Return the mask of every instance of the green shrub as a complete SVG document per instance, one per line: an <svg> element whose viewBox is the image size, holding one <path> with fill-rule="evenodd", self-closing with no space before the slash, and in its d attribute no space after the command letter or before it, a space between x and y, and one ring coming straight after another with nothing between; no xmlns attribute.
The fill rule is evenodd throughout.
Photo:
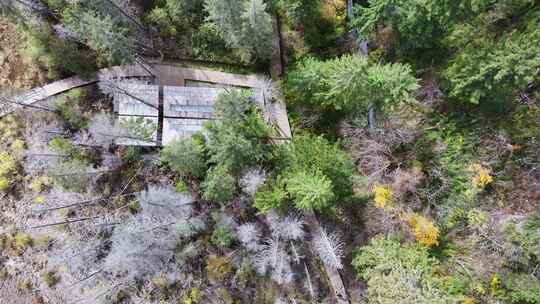
<svg viewBox="0 0 540 304"><path fill-rule="evenodd" d="M79 101L71 99L63 99L56 103L55 107L67 128L74 131L82 129L87 127L88 123L88 117L85 116L79 106Z"/></svg>
<svg viewBox="0 0 540 304"><path fill-rule="evenodd" d="M71 155L73 152L75 148L70 140L62 137L55 137L50 141L48 145L50 149L54 151L62 154Z"/></svg>
<svg viewBox="0 0 540 304"><path fill-rule="evenodd" d="M134 214L139 212L141 208L140 204L138 200L134 199L135 200L130 201L128 205L130 212Z"/></svg>
<svg viewBox="0 0 540 304"><path fill-rule="evenodd" d="M504 281L505 285L506 293L503 299L506 303L519 304L540 304L540 280L536 278L531 275L523 273L513 274L508 278Z"/></svg>
<svg viewBox="0 0 540 304"><path fill-rule="evenodd" d="M137 164L143 160L143 155L141 147L133 146L129 146L124 150L121 156L122 162L126 164L133 164L131 165Z"/></svg>
<svg viewBox="0 0 540 304"><path fill-rule="evenodd" d="M45 0L45 1L47 5L51 10L58 11L62 10L66 5L66 4L65 0Z"/></svg>
<svg viewBox="0 0 540 304"><path fill-rule="evenodd" d="M220 247L227 248L231 246L235 239L235 235L233 231L227 227L223 226L218 226L213 232L211 236L211 242L216 246Z"/></svg>
<svg viewBox="0 0 540 304"><path fill-rule="evenodd" d="M30 246L33 246L34 242L33 238L28 234L24 233L17 233L15 236L15 245L19 248L24 249Z"/></svg>
<svg viewBox="0 0 540 304"><path fill-rule="evenodd" d="M236 181L234 177L228 171L225 167L221 166L216 166L211 168L202 184L203 192L203 197L205 200L214 201L222 204L226 204L233 199L236 192Z"/></svg>
<svg viewBox="0 0 540 304"><path fill-rule="evenodd" d="M157 134L157 123L153 120L149 118L143 117L123 117L119 121L119 125L121 129L129 131L129 136L137 140L151 143L155 142Z"/></svg>
<svg viewBox="0 0 540 304"><path fill-rule="evenodd" d="M51 150L61 155L65 156L64 160L67 159L73 159L78 160L82 162L94 163L98 163L99 159L99 155L95 151L87 149L77 146L69 139L61 137L55 137L50 141L48 145Z"/></svg>
<svg viewBox="0 0 540 304"><path fill-rule="evenodd" d="M258 209L262 213L266 213L273 209L279 209L284 207L288 199L288 195L285 189L285 179L278 176L276 180L269 180L256 192L254 202L254 207Z"/></svg>
<svg viewBox="0 0 540 304"><path fill-rule="evenodd" d="M238 279L238 284L240 288L246 288L249 286L253 285L253 284L255 277L255 273L251 262L249 258L245 256L242 260L240 267L237 272L236 276Z"/></svg>
<svg viewBox="0 0 540 304"><path fill-rule="evenodd" d="M279 168L284 176L292 176L300 172L319 172L321 176L325 176L331 183L333 192L337 201L349 198L352 194L352 179L355 169L352 159L347 153L339 148L338 144L332 144L322 136L304 135L298 135L293 139L292 143L282 146L279 159Z"/></svg>
<svg viewBox="0 0 540 304"><path fill-rule="evenodd" d="M92 182L94 175L95 169L87 163L77 159L56 163L55 165L49 168L49 174L53 179L55 183L64 189L69 191L73 191L81 193L85 192L87 188L93 184Z"/></svg>
<svg viewBox="0 0 540 304"><path fill-rule="evenodd" d="M8 242L7 236L5 235L0 235L0 253L4 250L6 249Z"/></svg>
<svg viewBox="0 0 540 304"><path fill-rule="evenodd" d="M207 169L205 153L205 148L192 138L187 138L189 139L176 140L165 147L162 151L160 157L162 162L166 162L172 171L183 176L191 176L199 178L203 177Z"/></svg>
<svg viewBox="0 0 540 304"><path fill-rule="evenodd" d="M17 169L17 160L14 155L8 152L3 152L1 153L0 154L0 176L8 176L14 174Z"/></svg>
<svg viewBox="0 0 540 304"><path fill-rule="evenodd" d="M13 183L12 182L9 178L5 177L0 177L0 192L4 192L9 190L11 187Z"/></svg>
<svg viewBox="0 0 540 304"><path fill-rule="evenodd" d="M333 187L330 179L318 171L309 173L302 171L287 176L287 189L294 201L295 206L300 209L307 210L317 210L319 211L327 209L331 207L335 204L335 196L333 192Z"/></svg>
<svg viewBox="0 0 540 304"><path fill-rule="evenodd" d="M195 287L193 288L191 288L188 294L186 294L183 298L183 304L199 304L202 299L202 293L200 289Z"/></svg>
<svg viewBox="0 0 540 304"><path fill-rule="evenodd" d="M52 79L56 79L75 74L78 75L87 76L91 73L96 70L95 60L92 56L89 51L79 49L76 43L71 41L65 40L56 36L51 28L46 23L39 28L30 28L24 31L26 38L27 45L25 50L25 54L28 59L39 63L45 67L48 71L48 77Z"/></svg>
<svg viewBox="0 0 540 304"><path fill-rule="evenodd" d="M286 16L285 20L289 28L294 29L300 29L303 40L312 52L329 57L333 55L337 52L339 38L341 38L344 30L341 21L343 21L342 16L329 16L325 14L329 9L324 6L330 6L344 13L345 9L339 6L339 2L327 2L315 0L280 0L275 2L281 16Z"/></svg>
<svg viewBox="0 0 540 304"><path fill-rule="evenodd" d="M504 245L506 250L504 251L506 266L518 271L520 270L528 272L532 271L540 266L540 216L529 216L521 226L513 222L507 223L504 230L505 236L505 240Z"/></svg>
<svg viewBox="0 0 540 304"><path fill-rule="evenodd" d="M6 271L8 270L2 267L0 267L0 281L3 281L7 279L9 275L8 271ZM0 246L0 252L2 251L1 248L2 249Z"/></svg>
<svg viewBox="0 0 540 304"><path fill-rule="evenodd" d="M182 179L175 184L175 190L180 193L189 193L189 188L187 184Z"/></svg>
<svg viewBox="0 0 540 304"><path fill-rule="evenodd" d="M42 274L42 279L45 284L50 287L54 287L60 280L60 278L55 272L51 271L50 271Z"/></svg>
<svg viewBox="0 0 540 304"><path fill-rule="evenodd" d="M366 297L370 303L417 303L430 304L437 303L441 304L452 303L454 299L459 299L460 295L449 295L447 289L445 291L438 261L430 256L426 248L413 244L402 244L396 239L377 237L370 241L369 245L361 248L352 263L360 277L366 281L367 285Z"/></svg>

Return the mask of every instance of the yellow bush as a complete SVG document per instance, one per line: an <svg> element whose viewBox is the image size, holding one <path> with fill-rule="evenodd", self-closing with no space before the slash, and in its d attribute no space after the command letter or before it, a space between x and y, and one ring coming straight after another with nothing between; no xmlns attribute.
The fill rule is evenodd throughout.
<svg viewBox="0 0 540 304"><path fill-rule="evenodd" d="M470 227L476 228L478 229L482 229L486 227L488 222L488 215L487 213L477 209L471 209L467 214L467 221Z"/></svg>
<svg viewBox="0 0 540 304"><path fill-rule="evenodd" d="M493 180L492 176L490 174L490 170L485 168L478 164L474 164L469 167L469 170L475 174L473 177L473 184L478 187L480 188L484 188L492 182Z"/></svg>
<svg viewBox="0 0 540 304"><path fill-rule="evenodd" d="M392 191L388 186L380 186L378 185L374 187L373 191L375 195L374 202L375 200L375 205L380 208L384 208L389 205L392 201L393 192Z"/></svg>
<svg viewBox="0 0 540 304"><path fill-rule="evenodd" d="M439 229L428 219L423 216L417 214L413 214L408 217L408 224L412 226L417 241L420 245L425 246L437 246L439 243L438 239L439 237Z"/></svg>
<svg viewBox="0 0 540 304"><path fill-rule="evenodd" d="M201 301L202 297L202 293L200 289L198 288L192 288L189 293L185 295L183 300L183 304L197 304Z"/></svg>
<svg viewBox="0 0 540 304"><path fill-rule="evenodd" d="M30 187L30 189L35 193L40 193L46 185L47 186L51 184L50 178L49 178L45 176L41 176L36 178L31 182Z"/></svg>
<svg viewBox="0 0 540 304"><path fill-rule="evenodd" d="M465 299L460 303L463 304L475 304L477 303L475 299L471 298L467 298Z"/></svg>
<svg viewBox="0 0 540 304"><path fill-rule="evenodd" d="M482 296L486 294L486 290L485 289L482 285L483 284L479 283L473 288L474 293L478 294L478 295Z"/></svg>
<svg viewBox="0 0 540 304"><path fill-rule="evenodd" d="M6 152L0 154L0 175L6 175L14 172L16 168L16 159L10 154Z"/></svg>
<svg viewBox="0 0 540 304"><path fill-rule="evenodd" d="M10 189L11 185L12 184L10 180L4 177L0 177L0 191L2 192L6 191Z"/></svg>
<svg viewBox="0 0 540 304"><path fill-rule="evenodd" d="M502 285L502 281L501 280L497 274L496 274L494 275L493 275L490 281L490 290L492 295L497 293L500 289Z"/></svg>
<svg viewBox="0 0 540 304"><path fill-rule="evenodd" d="M23 249L29 246L32 246L33 244L33 239L29 234L23 233L17 233L15 236L15 245L18 247Z"/></svg>
<svg viewBox="0 0 540 304"><path fill-rule="evenodd" d="M19 139L15 139L12 144L11 147L11 148L15 154L19 155L24 151L25 147L25 143L23 140Z"/></svg>

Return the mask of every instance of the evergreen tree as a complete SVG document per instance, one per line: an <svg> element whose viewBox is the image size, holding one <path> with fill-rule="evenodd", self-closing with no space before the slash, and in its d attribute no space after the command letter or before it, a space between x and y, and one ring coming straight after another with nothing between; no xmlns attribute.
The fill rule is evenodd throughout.
<svg viewBox="0 0 540 304"><path fill-rule="evenodd" d="M274 51L276 44L275 42L276 36L273 30L273 25L271 16L266 11L266 4L261 0L205 0L205 7L209 15L208 20L219 29L223 39L227 42L228 46L235 50L242 61L249 63L255 60L262 61L267 61Z"/></svg>
<svg viewBox="0 0 540 304"><path fill-rule="evenodd" d="M237 176L244 170L267 158L268 155L271 150L271 145L269 139L270 130L257 110L252 98L245 92L238 90L232 90L227 93L220 95L216 101L214 115L216 119L211 121L206 127L208 131L208 139L207 146L210 157L210 162L225 166L230 173Z"/></svg>
<svg viewBox="0 0 540 304"><path fill-rule="evenodd" d="M236 182L234 177L229 173L225 167L221 166L217 166L210 169L202 185L203 191L203 199L216 202L223 204L230 202L234 197L236 190Z"/></svg>
<svg viewBox="0 0 540 304"><path fill-rule="evenodd" d="M540 33L538 29L539 17L533 18L526 23L525 30L519 34L512 32L495 41L489 38L477 38L468 40L463 49L451 62L443 74L449 84L449 96L456 101L478 104L482 102L497 104L511 101L527 88L529 84L539 80L538 71L540 67ZM469 38L474 38L477 32L472 27ZM455 34L463 34L463 31Z"/></svg>
<svg viewBox="0 0 540 304"><path fill-rule="evenodd" d="M328 189L328 181L331 181L331 188L335 196L335 200L329 199L332 197L326 190L322 194L323 202L336 201L348 198L352 195L352 177L355 170L354 165L350 157L345 151L341 150L337 144L330 144L323 136L303 135L294 137L293 142L281 148L280 158L280 162L279 166L287 180L286 183L291 179L295 180L295 174L306 175L309 171L309 175L315 175L321 178L312 181L311 186L322 184L324 189Z"/></svg>
<svg viewBox="0 0 540 304"><path fill-rule="evenodd" d="M369 62L367 58L356 56L346 56L332 60L322 61L311 58L304 61L291 73L288 79L288 85L290 93L296 99L310 104L315 107L323 110L340 111L365 111L370 103L374 103L380 110L387 110L398 104L413 100L413 94L418 87L417 81L414 77L409 66L401 64L383 64Z"/></svg>
<svg viewBox="0 0 540 304"><path fill-rule="evenodd" d="M134 46L134 40L129 34L127 29L114 22L110 16L101 14L91 9L86 8L82 5L76 4L67 7L63 12L63 17L62 21L68 31L78 40L86 44L105 59L111 64L133 62L135 57Z"/></svg>
<svg viewBox="0 0 540 304"><path fill-rule="evenodd" d="M301 171L287 177L287 191L292 195L296 208L307 210L323 210L332 206L335 202L335 197L330 179L318 171L308 173L303 171Z"/></svg>
<svg viewBox="0 0 540 304"><path fill-rule="evenodd" d="M164 148L161 153L161 160L169 165L172 170L180 175L198 177L202 177L206 172L207 167L206 163L204 147L191 137L190 139L177 140L171 143Z"/></svg>
<svg viewBox="0 0 540 304"><path fill-rule="evenodd" d="M271 16L266 11L266 4L261 0L250 0L244 4L244 12L242 16L243 26L243 45L249 50L250 48L254 55L244 53L243 49L241 49L241 58L245 61L250 61L251 57L254 56L260 61L266 61L271 57L275 49L276 40L276 36L273 29L273 22Z"/></svg>

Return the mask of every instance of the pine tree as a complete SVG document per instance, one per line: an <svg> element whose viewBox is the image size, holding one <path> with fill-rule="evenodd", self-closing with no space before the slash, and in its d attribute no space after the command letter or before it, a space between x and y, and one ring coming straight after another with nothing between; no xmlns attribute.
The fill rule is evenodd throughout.
<svg viewBox="0 0 540 304"><path fill-rule="evenodd" d="M184 176L203 177L207 169L204 147L192 138L175 141L167 145L162 151L160 157L161 161L167 163L172 170L177 173Z"/></svg>
<svg viewBox="0 0 540 304"><path fill-rule="evenodd" d="M301 171L287 177L287 190L294 199L294 203L297 208L305 210L323 210L332 206L335 202L335 196L334 194L331 180L319 171L312 173L308 173Z"/></svg>
<svg viewBox="0 0 540 304"><path fill-rule="evenodd" d="M130 63L135 60L134 39L129 35L128 30L113 21L111 17L107 15L103 15L91 9L86 8L82 5L77 4L66 7L63 12L63 17L62 21L68 31L78 40L86 44L99 54L103 54L106 60L111 64L126 63Z"/></svg>
<svg viewBox="0 0 540 304"><path fill-rule="evenodd" d="M414 77L409 66L401 64L383 64L369 62L367 58L358 56L343 56L343 57L326 61L321 61L310 58L301 63L298 67L289 77L289 89L301 100L311 104L316 108L323 110L340 111L349 112L367 111L368 104L373 103L381 110L389 110L401 103L413 100L413 94L418 87L417 81Z"/></svg>
<svg viewBox="0 0 540 304"><path fill-rule="evenodd" d="M266 11L266 4L261 0L250 0L244 4L244 12L242 16L243 24L243 41L244 47L251 50L255 55L245 54L241 57L245 61L251 61L251 56L255 56L260 61L266 61L271 57L276 47L275 46L277 42L275 34L273 30L273 22L271 16Z"/></svg>
<svg viewBox="0 0 540 304"><path fill-rule="evenodd" d="M266 11L266 4L261 0L205 0L205 7L209 15L208 20L218 28L223 38L232 49L236 51L241 60L247 63L257 60L263 62L268 60L274 52L276 45L276 36L273 30L273 24L271 16Z"/></svg>

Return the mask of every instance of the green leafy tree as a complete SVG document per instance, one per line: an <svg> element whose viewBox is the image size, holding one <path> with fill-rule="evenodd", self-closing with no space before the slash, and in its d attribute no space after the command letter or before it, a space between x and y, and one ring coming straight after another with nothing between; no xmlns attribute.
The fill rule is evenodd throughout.
<svg viewBox="0 0 540 304"><path fill-rule="evenodd" d="M167 163L170 168L176 173L186 176L191 176L199 178L203 177L207 169L204 146L203 146L193 138L187 138L189 139L176 140L165 147L162 151L160 157L163 162Z"/></svg>
<svg viewBox="0 0 540 304"><path fill-rule="evenodd" d="M309 210L324 210L331 207L335 204L335 197L331 180L327 177L318 171L309 173L307 172L301 171L287 177L287 190L291 195L293 197L295 206L300 209Z"/></svg>
<svg viewBox="0 0 540 304"><path fill-rule="evenodd" d="M203 197L205 200L214 201L222 204L226 204L233 199L236 191L236 182L234 177L229 173L225 167L221 166L216 166L211 168L202 184L203 192Z"/></svg>

